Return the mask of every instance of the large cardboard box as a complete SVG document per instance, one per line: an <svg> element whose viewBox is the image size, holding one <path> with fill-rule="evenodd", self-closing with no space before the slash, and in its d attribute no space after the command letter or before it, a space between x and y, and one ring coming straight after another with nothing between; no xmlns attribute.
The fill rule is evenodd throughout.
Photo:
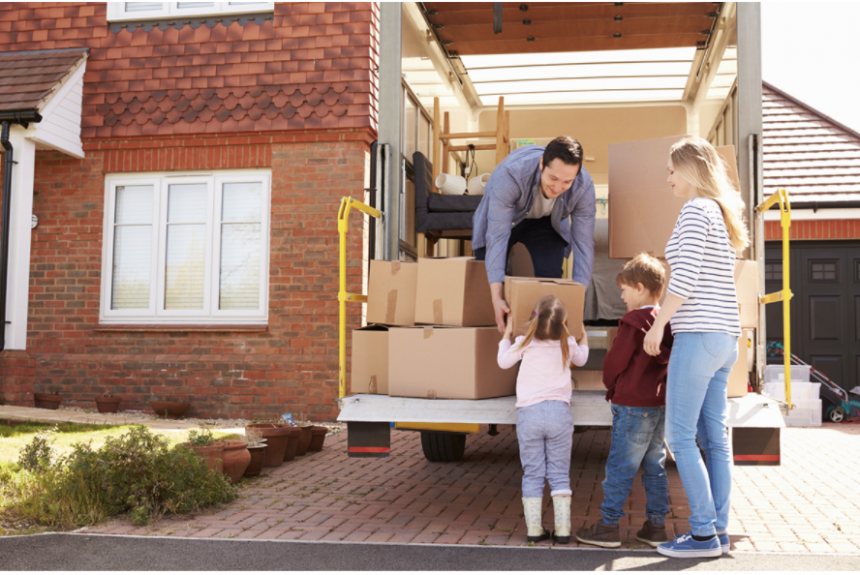
<svg viewBox="0 0 860 575"><path fill-rule="evenodd" d="M395 326L412 326L415 322L415 303L418 275L418 264L395 261L371 260L370 265L366 318L368 324L381 324Z"/></svg>
<svg viewBox="0 0 860 575"><path fill-rule="evenodd" d="M351 392L387 395L389 388L389 332L387 328L376 326L370 326L352 331L351 386Z"/></svg>
<svg viewBox="0 0 860 575"><path fill-rule="evenodd" d="M502 337L496 327L472 328L426 327L392 328L389 332L389 396L449 399L480 399L515 395L518 367L502 370L497 364L498 344Z"/></svg>
<svg viewBox="0 0 860 575"><path fill-rule="evenodd" d="M741 327L744 328L758 328L758 312L759 308L758 299L758 268L756 260L737 260L734 273L735 283L739 306Z"/></svg>
<svg viewBox="0 0 860 575"><path fill-rule="evenodd" d="M546 295L553 295L559 298L564 304L568 312L567 326L570 333L579 340L582 334L582 322L586 287L572 280L545 278L515 277L505 277L505 298L511 310L514 336L525 335L535 305L540 298Z"/></svg>
<svg viewBox="0 0 860 575"><path fill-rule="evenodd" d="M420 258L418 264L418 278L416 298L415 322L421 324L468 327L492 326L496 325L492 299L484 262L468 258Z"/></svg>
<svg viewBox="0 0 860 575"><path fill-rule="evenodd" d="M686 136L674 136L665 138L610 144L608 153L609 175L608 183L609 211L609 258L614 259L630 259L644 251L660 258L665 258L665 247L671 235L678 216L687 199L675 197L667 181L668 173L666 167L671 146ZM730 177L737 187L738 180L734 146L717 147L717 151L727 163Z"/></svg>

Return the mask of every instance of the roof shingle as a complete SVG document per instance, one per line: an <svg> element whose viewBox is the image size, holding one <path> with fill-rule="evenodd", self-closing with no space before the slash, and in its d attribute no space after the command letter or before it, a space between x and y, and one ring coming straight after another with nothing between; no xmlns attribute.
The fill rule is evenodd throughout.
<svg viewBox="0 0 860 575"><path fill-rule="evenodd" d="M860 134L832 119L804 103L765 82L763 86L763 150L764 186L767 194L783 187L788 190L794 202L860 201Z"/></svg>
<svg viewBox="0 0 860 575"><path fill-rule="evenodd" d="M88 52L87 47L68 50L52 50L9 52L0 55L0 111L21 111L30 110L41 111L63 82L75 72L86 59Z"/></svg>

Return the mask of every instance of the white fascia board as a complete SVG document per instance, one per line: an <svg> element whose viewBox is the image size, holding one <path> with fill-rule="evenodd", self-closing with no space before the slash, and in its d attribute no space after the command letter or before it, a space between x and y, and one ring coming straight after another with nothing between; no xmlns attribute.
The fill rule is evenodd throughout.
<svg viewBox="0 0 860 575"><path fill-rule="evenodd" d="M81 140L81 124L83 81L86 65L85 59L78 68L64 83L48 102L40 112L42 116L42 121L29 127L27 137L35 142L82 160L85 156Z"/></svg>

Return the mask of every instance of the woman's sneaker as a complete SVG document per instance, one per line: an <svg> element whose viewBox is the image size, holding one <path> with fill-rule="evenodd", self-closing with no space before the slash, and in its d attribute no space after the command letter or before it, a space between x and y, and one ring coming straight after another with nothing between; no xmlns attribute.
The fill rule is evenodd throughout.
<svg viewBox="0 0 860 575"><path fill-rule="evenodd" d="M619 525L611 525L599 520L594 524L587 528L580 528L576 533L576 538L579 542L607 548L616 548L621 546Z"/></svg>
<svg viewBox="0 0 860 575"><path fill-rule="evenodd" d="M717 534L721 548L722 553L728 553L730 550L730 542L729 537L726 532L722 533Z"/></svg>
<svg viewBox="0 0 860 575"><path fill-rule="evenodd" d="M719 539L715 536L705 541L696 541L693 537L692 532L688 532L687 534L677 537L674 541L661 544L657 547L657 552L665 556L680 558L700 558L719 557L722 553L722 551Z"/></svg>
<svg viewBox="0 0 860 575"><path fill-rule="evenodd" d="M646 543L655 548L662 543L668 542L668 538L664 525L656 525L646 520L641 530L636 535L636 539L641 542Z"/></svg>

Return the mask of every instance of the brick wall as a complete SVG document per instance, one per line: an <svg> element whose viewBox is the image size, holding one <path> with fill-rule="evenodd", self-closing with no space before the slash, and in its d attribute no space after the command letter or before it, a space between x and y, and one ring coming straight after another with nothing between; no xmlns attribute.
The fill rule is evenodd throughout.
<svg viewBox="0 0 860 575"><path fill-rule="evenodd" d="M860 238L860 220L796 220L791 223L789 240L807 240L856 239ZM783 236L781 223L777 221L766 221L765 226L765 241L781 240Z"/></svg>
<svg viewBox="0 0 860 575"><path fill-rule="evenodd" d="M338 252L336 217L339 199L344 196L363 197L370 133L240 134L229 137L89 141L86 160L76 160L55 152L37 152L34 210L41 220L32 237L28 351L0 353L1 392L5 403L32 404L32 392L58 389L69 403L92 407L92 398L106 391L123 396L123 409L147 409L149 400L164 398L191 398L191 415L265 417L289 411L317 420L335 418L338 377L338 308L337 304ZM104 173L118 171L221 169L271 167L273 175L270 251L269 323L266 331L136 331L98 327L102 265ZM350 233L348 290L360 291L362 278L362 218L354 215ZM360 324L360 305L348 309L350 328Z"/></svg>

